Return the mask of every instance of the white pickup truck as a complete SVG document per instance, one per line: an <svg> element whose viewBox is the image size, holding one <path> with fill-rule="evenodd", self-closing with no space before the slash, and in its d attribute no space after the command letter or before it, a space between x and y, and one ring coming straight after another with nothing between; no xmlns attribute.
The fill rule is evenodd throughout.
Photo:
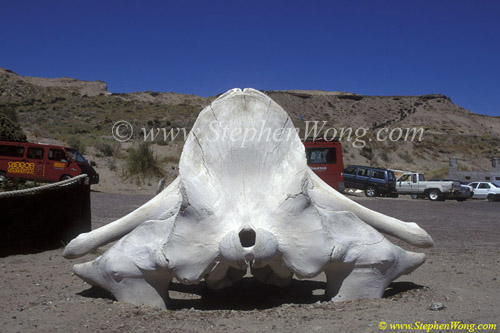
<svg viewBox="0 0 500 333"><path fill-rule="evenodd" d="M412 198L427 197L432 201L444 201L447 197L455 196L460 193L461 187L460 182L456 181L425 181L425 178L423 174L413 173L405 173L396 180L396 186L397 194L408 194L412 195Z"/></svg>

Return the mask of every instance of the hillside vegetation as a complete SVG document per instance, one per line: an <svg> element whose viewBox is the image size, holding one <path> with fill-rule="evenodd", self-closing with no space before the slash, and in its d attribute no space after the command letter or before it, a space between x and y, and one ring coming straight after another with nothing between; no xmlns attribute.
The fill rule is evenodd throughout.
<svg viewBox="0 0 500 333"><path fill-rule="evenodd" d="M4 108L0 113L0 141L20 141L22 142L27 140L26 135L19 124L16 111L14 109Z"/></svg>
<svg viewBox="0 0 500 333"><path fill-rule="evenodd" d="M491 157L500 156L500 118L476 114L454 104L450 98L440 94L417 96L367 96L344 92L300 91L266 91L268 95L287 111L303 138L307 129L317 120L319 127L324 124L322 133L332 135L331 127L338 131L352 129L352 135L342 137L345 165L355 163L425 172L428 176L446 176L449 157L458 157L462 168L489 170ZM66 78L50 79L19 76L12 71L0 68L0 125L11 121L10 128L16 128L16 116L21 127L14 130L22 141L24 131L29 141L64 143L81 149L105 177L113 177L116 184L123 184L124 175L131 173L126 164L128 152L137 148L144 135L139 129L164 128L168 131L178 128L191 128L199 112L214 99L175 93L143 92L120 94L108 92L105 82L99 81L92 82ZM152 174L158 175L162 174L171 179L176 176L178 159L183 145L182 135L173 142L158 140L150 147L164 170ZM410 142L386 140L382 143L376 140L378 131L387 136L393 128L406 129L415 127L424 129L423 140ZM136 129L131 142L119 143L111 137L112 124L120 120L127 120ZM358 127L364 129L364 135L356 140L355 131ZM156 181L153 176L149 182L152 186Z"/></svg>

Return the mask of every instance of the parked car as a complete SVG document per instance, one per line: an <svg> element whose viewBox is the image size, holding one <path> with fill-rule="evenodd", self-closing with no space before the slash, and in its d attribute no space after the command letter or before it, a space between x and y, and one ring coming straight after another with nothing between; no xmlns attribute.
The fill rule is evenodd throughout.
<svg viewBox="0 0 500 333"><path fill-rule="evenodd" d="M330 186L341 192L344 192L343 165L342 147L340 142L335 140L329 140L317 139L315 140L309 140L304 142L308 166L325 182Z"/></svg>
<svg viewBox="0 0 500 333"><path fill-rule="evenodd" d="M461 186L459 181L426 181L423 174L409 172L399 177L396 182L396 188L399 194L410 194L412 198L427 197L432 201L442 201L448 198L455 198L461 191Z"/></svg>
<svg viewBox="0 0 500 333"><path fill-rule="evenodd" d="M474 189L473 199L487 199L490 201L500 201L500 185L496 183L486 182L473 182L468 184Z"/></svg>
<svg viewBox="0 0 500 333"><path fill-rule="evenodd" d="M345 188L362 189L367 197L373 197L381 195L387 196L398 197L395 188L395 183L396 179L393 171L385 169L366 166L352 165L344 169L344 184Z"/></svg>
<svg viewBox="0 0 500 333"><path fill-rule="evenodd" d="M472 197L474 193L472 186L470 186L458 181L460 184L460 192L456 193L456 192L451 194L446 198L451 199L455 199L458 201L464 201L468 199L473 198ZM456 182L458 182L456 180L446 179L430 179L429 181Z"/></svg>
<svg viewBox="0 0 500 333"><path fill-rule="evenodd" d="M23 142L16 142L0 141L0 183L7 178L14 178L32 180L36 180L46 182L55 182L71 178L81 174L86 174L89 176L91 185L99 183L99 176L94 169L86 160L79 151L73 148L54 145Z"/></svg>

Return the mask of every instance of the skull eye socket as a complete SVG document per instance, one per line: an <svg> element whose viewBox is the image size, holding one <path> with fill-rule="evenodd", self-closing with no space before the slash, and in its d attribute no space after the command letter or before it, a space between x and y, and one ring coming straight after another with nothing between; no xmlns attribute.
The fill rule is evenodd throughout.
<svg viewBox="0 0 500 333"><path fill-rule="evenodd" d="M246 248L251 247L255 245L256 238L256 234L254 230L252 229L242 229L239 233L240 242L242 246L242 247Z"/></svg>

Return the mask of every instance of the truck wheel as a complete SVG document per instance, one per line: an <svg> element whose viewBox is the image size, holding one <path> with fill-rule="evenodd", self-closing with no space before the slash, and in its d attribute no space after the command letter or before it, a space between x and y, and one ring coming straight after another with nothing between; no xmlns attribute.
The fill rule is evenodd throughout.
<svg viewBox="0 0 500 333"><path fill-rule="evenodd" d="M418 199L418 195L416 194L411 194L411 198L414 199Z"/></svg>
<svg viewBox="0 0 500 333"><path fill-rule="evenodd" d="M428 198L432 201L441 201L442 199L442 195L440 191L436 189L433 189L428 192Z"/></svg>
<svg viewBox="0 0 500 333"><path fill-rule="evenodd" d="M366 196L369 197L374 197L378 195L377 190L375 186L369 185L370 186L366 187L365 192L364 190Z"/></svg>

